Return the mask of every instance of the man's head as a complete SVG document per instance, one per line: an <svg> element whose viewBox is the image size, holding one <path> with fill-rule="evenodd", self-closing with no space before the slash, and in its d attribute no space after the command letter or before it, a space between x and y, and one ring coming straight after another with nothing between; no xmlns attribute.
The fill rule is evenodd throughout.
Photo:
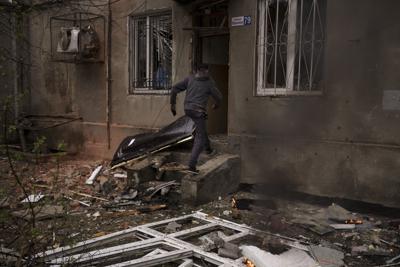
<svg viewBox="0 0 400 267"><path fill-rule="evenodd" d="M201 74L199 75L204 75L208 74L208 65L206 64L199 64L197 67L196 73Z"/></svg>

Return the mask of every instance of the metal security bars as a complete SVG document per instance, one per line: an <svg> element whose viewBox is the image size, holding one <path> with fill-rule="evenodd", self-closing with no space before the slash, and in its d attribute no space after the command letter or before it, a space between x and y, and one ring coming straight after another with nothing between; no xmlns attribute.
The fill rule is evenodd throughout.
<svg viewBox="0 0 400 267"><path fill-rule="evenodd" d="M324 31L325 27L325 18L326 0L259 0L258 11L257 62L257 95L313 94L321 90L322 84L322 65L325 35Z"/></svg>
<svg viewBox="0 0 400 267"><path fill-rule="evenodd" d="M134 93L141 92L145 93L150 91L155 92L162 92L171 88L172 58L172 16L170 13L164 14L131 17L130 24L130 57L131 81L129 93Z"/></svg>

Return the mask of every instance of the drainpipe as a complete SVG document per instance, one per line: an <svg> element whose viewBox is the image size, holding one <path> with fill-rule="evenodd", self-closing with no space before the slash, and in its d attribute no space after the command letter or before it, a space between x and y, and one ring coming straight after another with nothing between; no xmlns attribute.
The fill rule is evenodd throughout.
<svg viewBox="0 0 400 267"><path fill-rule="evenodd" d="M13 64L13 91L14 99L13 97L14 103L14 121L16 129L17 129L21 145L22 151L26 153L26 144L25 140L24 131L19 126L20 105L19 101L21 101L19 93L19 89L20 83L19 79L22 79L22 75L23 68L19 69L19 63L20 61L18 57L17 48L17 21L16 14L13 14L12 21L13 30L12 35L12 54L13 60L12 58Z"/></svg>
<svg viewBox="0 0 400 267"><path fill-rule="evenodd" d="M107 72L106 97L106 113L107 135L107 143L108 149L110 149L111 141L110 125L111 117L111 88L112 84L111 67L111 49L112 27L112 19L111 0L108 0L108 21L107 42L107 69L106 67Z"/></svg>

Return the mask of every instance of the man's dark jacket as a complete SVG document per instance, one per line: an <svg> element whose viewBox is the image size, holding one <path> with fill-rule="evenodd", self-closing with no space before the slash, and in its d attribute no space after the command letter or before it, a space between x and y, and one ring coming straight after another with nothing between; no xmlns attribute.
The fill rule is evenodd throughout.
<svg viewBox="0 0 400 267"><path fill-rule="evenodd" d="M179 82L172 87L170 101L172 106L176 104L176 97L179 92L186 90L186 94L184 104L184 110L193 110L201 112L207 112L207 102L210 95L215 101L218 107L222 99L222 94L217 88L213 79L209 75L205 75L201 76L197 74L196 75L192 75Z"/></svg>

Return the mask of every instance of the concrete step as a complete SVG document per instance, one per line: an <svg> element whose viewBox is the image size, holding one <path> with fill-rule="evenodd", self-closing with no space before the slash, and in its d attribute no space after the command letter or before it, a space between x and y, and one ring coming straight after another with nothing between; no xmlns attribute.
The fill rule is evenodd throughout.
<svg viewBox="0 0 400 267"><path fill-rule="evenodd" d="M219 196L225 196L237 190L240 182L240 159L238 155L228 154L221 154L208 160L203 164L198 167L200 173L196 175L189 174L183 177L181 181L182 200L193 205L197 205L209 202L218 199Z"/></svg>
<svg viewBox="0 0 400 267"><path fill-rule="evenodd" d="M170 181L174 180L181 183L181 197L184 202L193 205L197 205L209 202L218 199L219 196L225 196L236 191L240 182L240 159L238 155L223 153L225 154L218 154L212 157L204 155L201 156L198 167L200 173L195 175L183 170L172 170L162 173L161 181ZM183 166L190 157L190 153L176 152L170 152L166 153L162 153L144 160L131 166L125 166L128 174L128 184L134 185L148 181L155 180L159 173L153 166L154 157L164 157L165 162L176 162Z"/></svg>

